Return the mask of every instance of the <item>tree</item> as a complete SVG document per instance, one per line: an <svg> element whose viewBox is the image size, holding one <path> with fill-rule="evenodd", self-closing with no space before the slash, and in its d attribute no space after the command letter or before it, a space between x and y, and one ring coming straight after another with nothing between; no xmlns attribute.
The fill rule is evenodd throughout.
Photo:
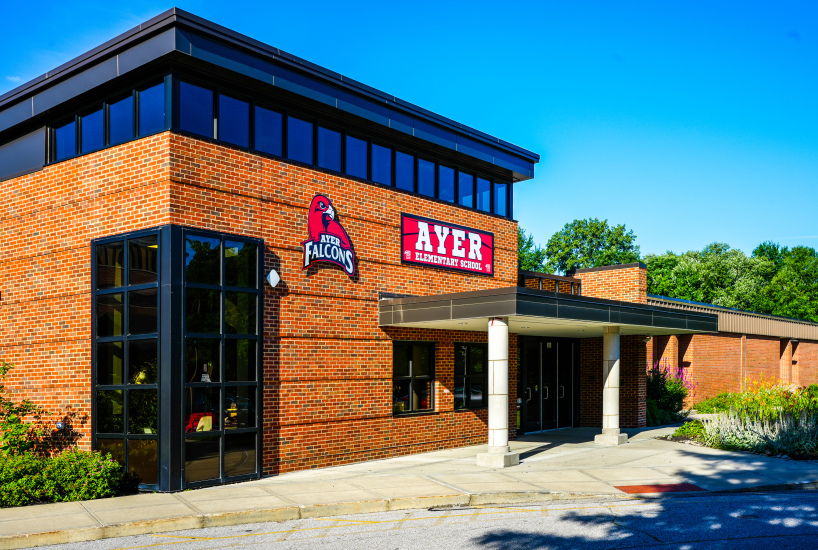
<svg viewBox="0 0 818 550"><path fill-rule="evenodd" d="M626 230L625 225L609 226L608 221L594 219L575 220L565 225L563 229L553 235L546 245L546 269L563 273L567 270L637 262L640 258L640 248L635 243L636 238L632 230Z"/></svg>
<svg viewBox="0 0 818 550"><path fill-rule="evenodd" d="M700 251L690 251L680 255L669 252L663 255L648 255L645 259L648 269L648 294L655 294L747 310L758 311L758 298L774 271L774 265L767 257L747 257L741 250L733 249L725 243L712 243Z"/></svg>
<svg viewBox="0 0 818 550"><path fill-rule="evenodd" d="M756 310L761 312L818 322L818 253L811 247L798 246L790 249L769 243L765 243L754 249L753 256L763 259L776 266L766 284L757 295Z"/></svg>
<svg viewBox="0 0 818 550"><path fill-rule="evenodd" d="M544 272L545 251L540 247L534 243L533 234L527 234L523 228L518 227L518 268L522 270Z"/></svg>

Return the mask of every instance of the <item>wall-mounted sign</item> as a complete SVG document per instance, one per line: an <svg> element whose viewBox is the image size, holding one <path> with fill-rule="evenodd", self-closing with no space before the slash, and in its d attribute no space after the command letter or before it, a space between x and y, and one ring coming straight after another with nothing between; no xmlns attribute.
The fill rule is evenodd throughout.
<svg viewBox="0 0 818 550"><path fill-rule="evenodd" d="M340 266L351 278L355 274L357 259L350 238L338 219L337 212L328 198L323 195L315 195L312 200L309 207L307 224L309 238L301 243L304 249L304 261L302 270L306 269L316 262L327 262Z"/></svg>
<svg viewBox="0 0 818 550"><path fill-rule="evenodd" d="M492 233L449 223L402 213L401 218L401 259L402 263L436 267L493 276L494 270L494 238Z"/></svg>

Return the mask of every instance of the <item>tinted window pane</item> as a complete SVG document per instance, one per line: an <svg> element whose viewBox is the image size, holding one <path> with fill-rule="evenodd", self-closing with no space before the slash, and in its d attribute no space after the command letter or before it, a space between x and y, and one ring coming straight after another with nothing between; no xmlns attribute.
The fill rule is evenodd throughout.
<svg viewBox="0 0 818 550"><path fill-rule="evenodd" d="M256 381L256 345L255 341L249 340L226 339L225 342L225 381Z"/></svg>
<svg viewBox="0 0 818 550"><path fill-rule="evenodd" d="M392 179L392 153L391 149L378 145L372 143L372 181L386 185L391 185Z"/></svg>
<svg viewBox="0 0 818 550"><path fill-rule="evenodd" d="M186 240L186 281L189 283L212 284L216 285L220 284L220 272L221 268L220 257L220 240L212 238L188 236Z"/></svg>
<svg viewBox="0 0 818 550"><path fill-rule="evenodd" d="M313 164L313 124L293 117L288 117L287 146L287 152L288 158L308 164Z"/></svg>
<svg viewBox="0 0 818 550"><path fill-rule="evenodd" d="M491 188L489 180L477 177L476 203L476 207L480 210L487 212L490 212L491 200Z"/></svg>
<svg viewBox="0 0 818 550"><path fill-rule="evenodd" d="M124 433L124 411L123 390L97 390L97 407L96 416L98 433Z"/></svg>
<svg viewBox="0 0 818 550"><path fill-rule="evenodd" d="M219 139L230 143L244 147L249 147L250 122L250 106L248 102L242 101L225 95L219 94L219 108L218 123Z"/></svg>
<svg viewBox="0 0 818 550"><path fill-rule="evenodd" d="M340 172L341 168L341 133L321 127L318 127L318 166Z"/></svg>
<svg viewBox="0 0 818 550"><path fill-rule="evenodd" d="M412 410L423 410L431 408L431 381L427 379L414 379L412 382L412 394L411 398L412 402Z"/></svg>
<svg viewBox="0 0 818 550"><path fill-rule="evenodd" d="M134 138L134 109L133 96L129 96L109 105L109 144L114 145Z"/></svg>
<svg viewBox="0 0 818 550"><path fill-rule="evenodd" d="M205 338L186 338L185 343L185 383L212 382L220 382L220 340L213 338L209 339Z"/></svg>
<svg viewBox="0 0 818 550"><path fill-rule="evenodd" d="M393 348L393 354L394 376L399 377L410 376L409 353L411 347L404 344L395 344Z"/></svg>
<svg viewBox="0 0 818 550"><path fill-rule="evenodd" d="M466 408L466 389L467 379L464 377L455 377L454 382L454 392L453 390L454 410Z"/></svg>
<svg viewBox="0 0 818 550"><path fill-rule="evenodd" d="M139 103L139 135L143 136L161 131L165 129L165 99L164 82L152 87L139 91L138 95Z"/></svg>
<svg viewBox="0 0 818 550"><path fill-rule="evenodd" d="M366 179L367 177L368 154L366 141L350 136L346 136L346 173L350 175Z"/></svg>
<svg viewBox="0 0 818 550"><path fill-rule="evenodd" d="M418 193L431 197L435 197L435 166L433 162L427 161L422 159L418 159Z"/></svg>
<svg viewBox="0 0 818 550"><path fill-rule="evenodd" d="M464 344L456 344L455 347L454 372L455 376L462 376L466 374L466 369L468 350L468 346Z"/></svg>
<svg viewBox="0 0 818 550"><path fill-rule="evenodd" d="M128 285L134 285L156 283L158 279L158 244L156 235L129 240L129 262Z"/></svg>
<svg viewBox="0 0 818 550"><path fill-rule="evenodd" d="M396 168L396 186L401 189L409 191L414 191L414 156L397 151L395 160Z"/></svg>
<svg viewBox="0 0 818 550"><path fill-rule="evenodd" d="M455 169L440 165L439 168L439 199L450 202L454 202L454 193L455 187L454 183L455 179Z"/></svg>
<svg viewBox="0 0 818 550"><path fill-rule="evenodd" d="M486 363L486 352L487 348L484 346L475 345L477 346L471 346L469 374L484 374L487 372Z"/></svg>
<svg viewBox="0 0 818 550"><path fill-rule="evenodd" d="M257 271L257 246L254 244L227 240L225 243L225 285L230 286L253 288L257 287L258 272Z"/></svg>
<svg viewBox="0 0 818 550"><path fill-rule="evenodd" d="M470 207L474 206L473 202L474 194L474 176L459 171L458 176L458 192L459 198L458 200L459 204Z"/></svg>
<svg viewBox="0 0 818 550"><path fill-rule="evenodd" d="M187 287L186 292L186 331L192 333L220 333L220 303L221 293L217 290L200 289Z"/></svg>
<svg viewBox="0 0 818 550"><path fill-rule="evenodd" d="M212 91L201 87L184 82L180 82L180 97L179 114L180 126L182 130L213 138L213 112L214 100Z"/></svg>
<svg viewBox="0 0 818 550"><path fill-rule="evenodd" d="M103 454L110 454L112 459L124 466L124 439L108 439L98 438L96 441L96 450L100 451Z"/></svg>
<svg viewBox="0 0 818 550"><path fill-rule="evenodd" d="M157 392L155 389L138 390L133 389L128 392L128 433L135 434L157 434L158 411Z"/></svg>
<svg viewBox="0 0 818 550"><path fill-rule="evenodd" d="M157 341L154 339L146 340L133 340L128 343L129 352L128 367L129 379L129 383L134 384L155 384L157 380L158 364L158 358Z"/></svg>
<svg viewBox="0 0 818 550"><path fill-rule="evenodd" d="M220 395L220 389L211 387L185 388L185 406L184 411L185 431L189 433L216 430L220 429L219 421Z"/></svg>
<svg viewBox="0 0 818 550"><path fill-rule="evenodd" d="M123 383L124 361L124 350L122 342L97 343L97 384L102 385L117 385Z"/></svg>
<svg viewBox="0 0 818 550"><path fill-rule="evenodd" d="M97 267L96 278L96 289L102 289L120 287L124 285L124 281L123 277L124 247L122 241L108 244L96 246Z"/></svg>
<svg viewBox="0 0 818 550"><path fill-rule="evenodd" d="M422 345L413 345L412 362L412 376L429 376L431 373L431 347Z"/></svg>
<svg viewBox="0 0 818 550"><path fill-rule="evenodd" d="M256 426L255 400L256 386L240 386L238 387L226 387L224 394L224 429L251 428Z"/></svg>
<svg viewBox="0 0 818 550"><path fill-rule="evenodd" d="M255 107L255 149L276 156L282 156L283 114L259 107Z"/></svg>
<svg viewBox="0 0 818 550"><path fill-rule="evenodd" d="M409 398L411 382L410 380L393 381L393 413L398 413L411 411Z"/></svg>
<svg viewBox="0 0 818 550"><path fill-rule="evenodd" d="M124 318L123 297L122 293L109 294L97 296L97 336L102 337L119 336L123 335L124 327Z"/></svg>
<svg viewBox="0 0 818 550"><path fill-rule="evenodd" d="M185 439L185 464L184 469L186 482L204 481L205 480L216 479L220 477L220 459L219 455L220 439L219 435L210 437L190 438Z"/></svg>
<svg viewBox="0 0 818 550"><path fill-rule="evenodd" d="M507 206L508 184L502 183L495 183L494 186L495 201L494 208L494 213L502 216L506 216L508 212Z"/></svg>
<svg viewBox="0 0 818 550"><path fill-rule="evenodd" d="M81 152L85 153L99 149L104 148L103 113L103 109L99 110L84 116L81 119Z"/></svg>
<svg viewBox="0 0 818 550"><path fill-rule="evenodd" d="M146 289L128 292L128 300L129 334L144 334L157 332L158 320L157 296L158 290L156 287Z"/></svg>
<svg viewBox="0 0 818 550"><path fill-rule="evenodd" d="M244 434L232 434L225 437L225 446L224 463L225 475L229 477L256 473L256 436L253 432Z"/></svg>
<svg viewBox="0 0 818 550"><path fill-rule="evenodd" d="M57 161L75 156L77 154L76 131L76 123L73 121L60 127L55 130L55 159Z"/></svg>
<svg viewBox="0 0 818 550"><path fill-rule="evenodd" d="M237 292L229 291L225 293L225 332L229 334L255 334L256 330L256 310L257 294L253 293Z"/></svg>
<svg viewBox="0 0 818 550"><path fill-rule="evenodd" d="M129 472L138 478L140 483L149 484L155 484L157 481L157 463L158 447L157 440L131 439L128 443Z"/></svg>
<svg viewBox="0 0 818 550"><path fill-rule="evenodd" d="M474 377L470 379L469 390L469 406L472 408L482 408L486 406L486 396L485 377Z"/></svg>

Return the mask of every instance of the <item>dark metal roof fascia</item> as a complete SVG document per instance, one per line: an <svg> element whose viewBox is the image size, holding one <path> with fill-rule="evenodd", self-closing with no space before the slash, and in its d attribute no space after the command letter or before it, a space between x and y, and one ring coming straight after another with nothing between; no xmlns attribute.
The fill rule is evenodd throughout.
<svg viewBox="0 0 818 550"><path fill-rule="evenodd" d="M682 312L676 309L629 302L625 302L516 287L502 288L451 294L379 300L379 309L382 318L388 318L393 320L382 324L395 324L394 317L416 317L418 321L443 321L471 317L519 315L531 315L531 308L552 307L556 314L548 317L560 319L589 321L623 325L633 325L701 332L718 332L718 315L693 312ZM442 317L412 315L420 310L441 312L448 311L448 316ZM594 312L591 316L578 317L563 315L563 311ZM479 309L493 303L505 305L501 311ZM454 313L456 301L458 308L475 314L457 317ZM514 303L513 308L507 307L512 299ZM413 322L403 320L399 322Z"/></svg>
<svg viewBox="0 0 818 550"><path fill-rule="evenodd" d="M231 30L178 8L172 8L64 64L0 96L0 112L28 96L52 85L89 65L103 61L135 43L144 40L149 36L177 25L200 31L211 37L266 57L272 57L274 62L309 74L351 92L383 102L387 106L394 107L458 133L506 151L534 163L539 162L541 156L530 151L383 92L352 79Z"/></svg>

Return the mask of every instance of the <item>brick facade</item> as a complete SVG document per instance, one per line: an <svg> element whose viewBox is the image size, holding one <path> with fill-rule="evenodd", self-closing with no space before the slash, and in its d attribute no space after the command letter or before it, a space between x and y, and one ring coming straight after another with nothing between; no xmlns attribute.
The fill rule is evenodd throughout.
<svg viewBox="0 0 818 550"><path fill-rule="evenodd" d="M636 263L575 270L568 275L582 280L582 294L585 296L640 303L647 303L647 273L645 264Z"/></svg>
<svg viewBox="0 0 818 550"><path fill-rule="evenodd" d="M8 384L10 389L57 413L73 415L79 446L90 448L91 366L91 289L90 242L94 239L167 224L174 224L259 238L265 242L265 270L277 269L283 281L274 289L265 286L263 335L264 357L264 474L485 442L486 411L452 411L453 342L485 341L486 333L382 329L377 326L378 292L421 295L512 286L517 282L516 222L374 185L167 132L49 166L36 173L6 181L0 199L0 293L0 358L16 364ZM400 264L400 212L417 214L490 231L495 234L495 276L487 277ZM436 341L436 413L406 417L392 416L392 340L418 339ZM359 268L354 281L339 269L325 264L302 271L302 242L306 237L306 214L311 198L319 192L331 198L358 254ZM516 382L516 338L510 335L510 379ZM516 426L516 407L511 405L510 426Z"/></svg>

